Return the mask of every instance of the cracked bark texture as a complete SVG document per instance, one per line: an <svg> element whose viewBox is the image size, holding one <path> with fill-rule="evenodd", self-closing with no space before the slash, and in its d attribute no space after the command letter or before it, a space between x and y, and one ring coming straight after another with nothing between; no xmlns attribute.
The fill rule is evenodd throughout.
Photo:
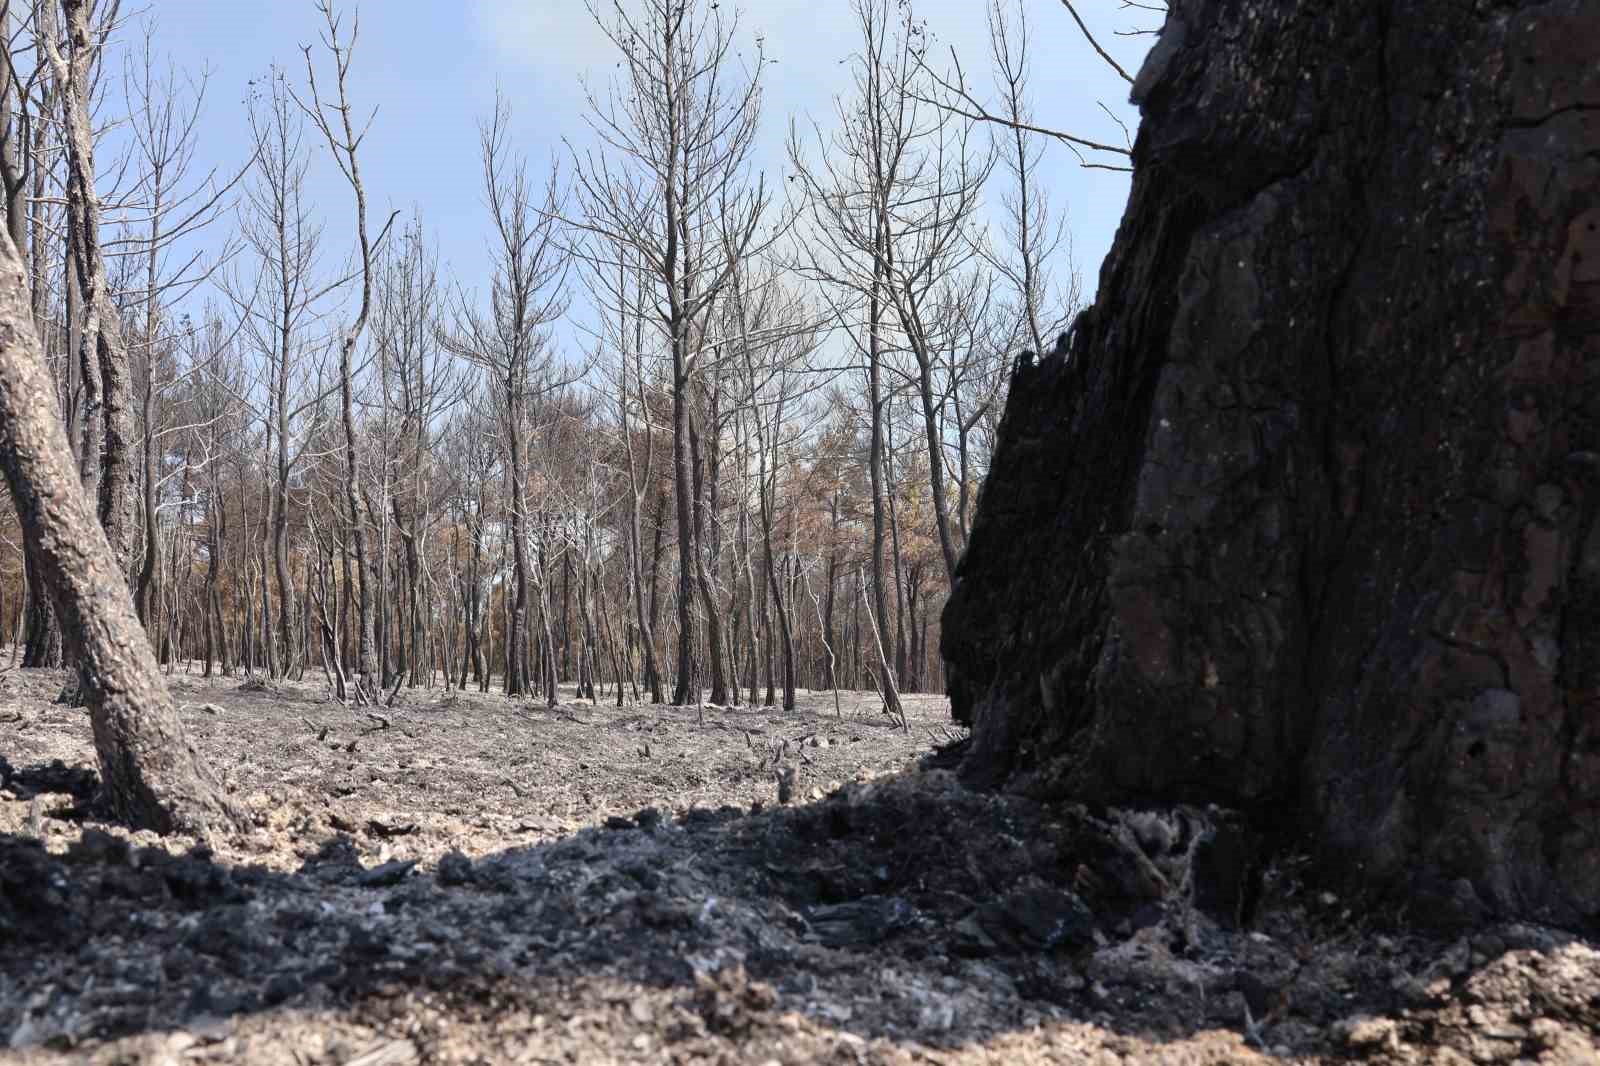
<svg viewBox="0 0 1600 1066"><path fill-rule="evenodd" d="M1344 4L1179 0L1134 89L1143 110L1130 200L1093 304L1053 354L1018 362L997 449L943 625L954 715L974 728L964 772L976 782L1105 802L1214 802L1245 808L1284 830L1307 830L1328 867L1441 921L1514 914L1588 926L1600 919L1600 227L1600 8L1590 0L1535 4L1391 0Z"/></svg>
<svg viewBox="0 0 1600 1066"><path fill-rule="evenodd" d="M135 826L163 832L205 830L246 824L186 737L143 628L137 620L124 574L74 465L33 324L28 283L15 247L7 236L0 234L0 469L9 485L30 554L50 596L68 657L79 669L81 695L90 711L105 797L120 816Z"/></svg>

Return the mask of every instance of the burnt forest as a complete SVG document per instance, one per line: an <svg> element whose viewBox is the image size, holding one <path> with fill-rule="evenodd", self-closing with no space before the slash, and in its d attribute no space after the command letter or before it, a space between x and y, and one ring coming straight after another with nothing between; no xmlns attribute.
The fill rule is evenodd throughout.
<svg viewBox="0 0 1600 1066"><path fill-rule="evenodd" d="M1600 6L1592 0L460 0L296 0L249 6L189 0L0 0L0 1064L896 1066L1589 1066L1600 1063Z"/></svg>

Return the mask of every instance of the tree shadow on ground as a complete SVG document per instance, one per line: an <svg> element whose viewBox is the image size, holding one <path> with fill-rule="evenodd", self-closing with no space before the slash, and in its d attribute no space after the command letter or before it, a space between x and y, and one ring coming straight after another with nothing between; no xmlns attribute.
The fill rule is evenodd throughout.
<svg viewBox="0 0 1600 1066"><path fill-rule="evenodd" d="M1576 1045L1600 1025L1600 954L1552 931L1513 925L1454 940L1373 932L1281 871L1268 876L1253 930L1231 929L1249 873L1213 854L1220 829L1192 810L1117 820L961 788L947 772L927 772L845 787L820 802L753 813L728 806L667 819L651 808L554 841L472 860L456 852L425 868L404 859L366 866L351 834L324 839L292 873L218 859L202 846L179 854L88 824L63 856L51 855L26 835L0 835L0 1040L22 1057L157 1061L176 1047L189 1058L216 1061L372 1061L599 1061L1086 1061L1098 1053L1125 1061L1247 1061L1257 1053L1395 1056L1412 1040L1517 1053ZM42 765L10 773L10 787L39 791L43 818L92 819L93 774Z"/></svg>

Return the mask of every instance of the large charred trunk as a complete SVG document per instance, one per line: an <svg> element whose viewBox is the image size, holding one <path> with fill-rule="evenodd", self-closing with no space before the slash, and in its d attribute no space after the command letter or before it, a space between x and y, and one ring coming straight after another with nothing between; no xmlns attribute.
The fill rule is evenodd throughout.
<svg viewBox="0 0 1600 1066"><path fill-rule="evenodd" d="M1181 800L1232 804L1310 831L1323 857L1372 889L1411 898L1415 915L1463 920L1505 913L1581 924L1600 907L1600 405L1600 83L1592 43L1600 38L1600 10L1585 0L1496 8L1423 0L1333 4L1178 2L1134 89L1144 109L1130 201L1093 305L1053 355L1016 367L998 446L942 629L955 715L975 730L966 773L1031 792L1119 803Z"/></svg>

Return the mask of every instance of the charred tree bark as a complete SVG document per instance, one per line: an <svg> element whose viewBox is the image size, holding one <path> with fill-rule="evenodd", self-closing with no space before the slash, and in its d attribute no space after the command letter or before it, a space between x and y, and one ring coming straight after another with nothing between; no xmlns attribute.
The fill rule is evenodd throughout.
<svg viewBox="0 0 1600 1066"><path fill-rule="evenodd" d="M342 490L358 582L356 593L358 618L356 690L359 699L377 701L385 679L377 656L373 585L381 581L381 560L368 559L367 520L372 511L370 504L364 514L359 496L360 464L353 410L354 353L367 322L372 302L372 243L368 234L365 190L359 170L358 147L365 134L354 133L346 90L346 78L354 36L341 45L336 20L329 5L323 7L329 30L327 40L336 71L337 101L326 106L339 117L337 129L332 123L319 96L309 49L306 53L307 74L312 96L312 106L300 105L321 129L354 195L358 244L361 257L361 298L355 319L341 335L339 365L340 422L343 431L344 461Z"/></svg>
<svg viewBox="0 0 1600 1066"><path fill-rule="evenodd" d="M416 512L403 509L400 498L397 494L392 505L397 530L403 546L406 578L405 589L404 631L409 633L410 653L407 674L407 687L418 687L424 663L423 646L425 637L421 604L422 594L422 580L421 561L418 548L419 524ZM431 668L429 674L431 686Z"/></svg>
<svg viewBox="0 0 1600 1066"><path fill-rule="evenodd" d="M30 548L24 552L26 582L29 591L22 663L25 668L59 666L59 638L51 639L56 632L41 569Z"/></svg>
<svg viewBox="0 0 1600 1066"><path fill-rule="evenodd" d="M515 604L509 612L505 628L505 660L504 689L507 696L527 695L533 682L525 676L525 653L529 575L522 447L522 420L517 398L519 388L513 384L505 389L511 409L507 419L508 444L511 461L511 529L515 582Z"/></svg>
<svg viewBox="0 0 1600 1066"><path fill-rule="evenodd" d="M657 487L656 504L652 521L653 531L649 587L649 620L652 634L660 631L660 600L661 572L664 548L665 519L667 502L667 488L663 485ZM658 655L657 660L659 666L660 660Z"/></svg>
<svg viewBox="0 0 1600 1066"><path fill-rule="evenodd" d="M100 241L101 205L95 188L94 135L90 113L90 72L102 48L89 24L88 0L61 0L68 50L64 59L51 33L44 38L61 102L67 163L66 190L69 239L74 251L72 261L85 312L79 343L79 354L89 398L86 417L97 421L86 438L85 460L98 494L98 514L125 578L130 574L132 558L132 510L134 470L129 460L131 430L127 352L121 334L119 313L111 300L106 265Z"/></svg>
<svg viewBox="0 0 1600 1066"><path fill-rule="evenodd" d="M642 547L639 523L639 497L635 493L629 510L627 530L630 566L634 590L635 611L642 657L643 683L649 689L651 702L657 704L664 702L656 651L654 627L646 602L646 591L642 561Z"/></svg>
<svg viewBox="0 0 1600 1066"><path fill-rule="evenodd" d="M708 557L715 566L715 539L708 526L716 520L714 493L715 471L708 469L708 452L714 455L717 418L715 393L708 390L707 431L703 438L692 410L689 418L693 536L694 550L692 560L694 586L704 610L710 687L709 703L720 706L728 705L727 660L720 605L711 580Z"/></svg>
<svg viewBox="0 0 1600 1066"><path fill-rule="evenodd" d="M219 586L221 559L221 548L224 535L225 510L217 497L217 481L213 475L211 490L206 503L207 511L206 531L207 563L204 594L205 636L205 654L204 677L212 677L213 659L218 660L218 667L225 676L229 671L226 643L226 630L223 624Z"/></svg>
<svg viewBox="0 0 1600 1066"><path fill-rule="evenodd" d="M686 359L679 354L678 327L674 324L673 449L673 465L679 564L677 608L678 635L677 672L672 701L673 705L681 706L699 702L701 682L697 653L697 629L693 606L698 591L695 581L697 566L693 519L695 505L691 498L694 483L690 453L689 377Z"/></svg>
<svg viewBox="0 0 1600 1066"><path fill-rule="evenodd" d="M1600 10L1582 0L1488 8L1426 0L1345 5L1189 2L1176 5L1134 88L1144 111L1129 205L1092 306L1054 355L1016 367L1000 438L942 630L955 714L975 730L967 774L1027 791L1119 803L1182 800L1233 804L1311 830L1324 859L1373 890L1412 899L1418 915L1464 920L1512 914L1581 924L1600 908L1600 403L1600 80L1589 43L1600 38Z"/></svg>

